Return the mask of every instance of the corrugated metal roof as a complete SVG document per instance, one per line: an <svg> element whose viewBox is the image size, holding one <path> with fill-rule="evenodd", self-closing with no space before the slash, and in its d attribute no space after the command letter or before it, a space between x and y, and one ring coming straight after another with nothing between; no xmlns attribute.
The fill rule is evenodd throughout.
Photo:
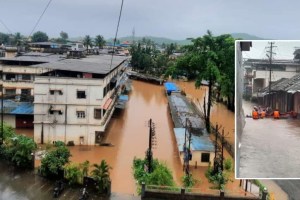
<svg viewBox="0 0 300 200"><path fill-rule="evenodd" d="M271 91L279 91L294 92L300 91L300 73L296 75L289 79L285 78L282 78L275 82L271 84ZM269 91L269 87L265 87L261 92L266 93L270 92Z"/></svg>
<svg viewBox="0 0 300 200"><path fill-rule="evenodd" d="M205 151L214 152L214 146L208 135L209 134L204 134L201 136L192 135L191 140L191 146L190 146L192 151ZM174 131L178 148L181 153L183 150L185 140L184 135L185 137L185 128L174 128ZM186 140L188 144L188 136L189 134L187 130L186 139Z"/></svg>
<svg viewBox="0 0 300 200"><path fill-rule="evenodd" d="M112 67L110 67L111 61L111 56L109 55L97 55L93 56L88 56L90 57L79 59L81 60L75 59L68 59L62 60L55 62L46 63L35 65L33 66L35 67L39 67L48 69L61 70L71 71L82 72L91 73L102 74L106 74L118 66L127 59L127 57L121 56L114 56L113 58Z"/></svg>

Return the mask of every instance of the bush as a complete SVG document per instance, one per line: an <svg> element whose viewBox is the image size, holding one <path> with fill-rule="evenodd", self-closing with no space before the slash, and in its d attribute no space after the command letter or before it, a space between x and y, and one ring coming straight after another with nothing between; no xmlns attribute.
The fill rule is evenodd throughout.
<svg viewBox="0 0 300 200"><path fill-rule="evenodd" d="M186 188L190 188L194 186L198 181L199 180L194 179L192 175L193 174L187 174L189 175L184 175L181 179L184 187Z"/></svg>
<svg viewBox="0 0 300 200"><path fill-rule="evenodd" d="M220 190L224 190L225 188L225 186L228 182L230 180L228 174L227 174L223 171L220 170L216 173L214 173L213 169L210 167L209 167L205 174L209 181L210 182L214 184L215 184L216 188Z"/></svg>
<svg viewBox="0 0 300 200"><path fill-rule="evenodd" d="M82 184L83 177L82 172L80 169L78 164L72 163L65 166L64 167L64 178L68 181L69 185L80 184Z"/></svg>
<svg viewBox="0 0 300 200"><path fill-rule="evenodd" d="M165 163L161 163L156 159L153 160L152 165L152 169L153 169L152 173L148 173L146 170L147 159L142 159L134 158L133 163L134 178L137 180L138 186L137 190L139 194L140 192L140 187L143 182L148 185L170 186L175 186L175 183L173 178L172 171L167 167Z"/></svg>
<svg viewBox="0 0 300 200"><path fill-rule="evenodd" d="M12 127L5 124L3 126L3 143L0 148L0 155L5 159L6 159L11 162L15 165L23 168L32 167L33 157L31 154L34 153L34 152L37 147L36 143L31 138L21 135L17 135Z"/></svg>
<svg viewBox="0 0 300 200"><path fill-rule="evenodd" d="M61 141L55 141L54 146L56 147L65 146L65 143Z"/></svg>
<svg viewBox="0 0 300 200"><path fill-rule="evenodd" d="M232 170L233 164L232 160L229 158L224 161L224 166L225 170L229 171Z"/></svg>
<svg viewBox="0 0 300 200"><path fill-rule="evenodd" d="M41 166L40 170L42 175L48 177L58 177L62 178L63 174L63 168L65 164L69 162L69 157L71 156L70 152L68 148L64 146L59 146L58 148L54 150L47 153L45 157L41 160Z"/></svg>

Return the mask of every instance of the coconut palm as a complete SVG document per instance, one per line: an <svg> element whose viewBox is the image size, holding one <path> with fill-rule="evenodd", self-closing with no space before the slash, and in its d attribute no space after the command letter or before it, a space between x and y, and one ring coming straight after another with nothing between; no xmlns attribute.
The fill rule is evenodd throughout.
<svg viewBox="0 0 300 200"><path fill-rule="evenodd" d="M95 43L99 48L99 49L103 48L104 44L105 46L106 41L105 41L103 36L101 35L97 35L95 39Z"/></svg>
<svg viewBox="0 0 300 200"><path fill-rule="evenodd" d="M89 45L91 48L92 44L92 40L90 36L88 35L87 34L83 40L83 43L86 48L87 48L87 53L88 51Z"/></svg>
<svg viewBox="0 0 300 200"><path fill-rule="evenodd" d="M107 192L108 192L107 189L109 188L110 184L110 175L109 170L112 169L106 162L105 160L102 160L100 164L101 165L95 164L93 165L94 169L92 171L92 176L97 183L97 188L100 193Z"/></svg>

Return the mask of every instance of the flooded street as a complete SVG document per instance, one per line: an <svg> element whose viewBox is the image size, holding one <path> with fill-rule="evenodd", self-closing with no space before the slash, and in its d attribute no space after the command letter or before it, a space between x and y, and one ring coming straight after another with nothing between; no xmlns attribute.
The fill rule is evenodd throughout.
<svg viewBox="0 0 300 200"><path fill-rule="evenodd" d="M105 146L81 146L69 147L72 155L71 161L79 163L89 159L91 164L100 162L104 158L113 169L111 170L112 188L114 195L119 194L126 195L119 198L115 196L110 199L124 199L127 195L129 199L136 195L136 184L132 173L132 164L134 157L143 158L148 147L148 137L149 131L147 123L151 117L156 127L157 144L153 151L154 157L166 163L173 172L173 175L177 185L181 185L181 178L183 174L173 131L173 123L169 112L167 100L163 86L155 85L138 81L132 81L132 90L129 95L129 99L126 109L115 115L112 119L107 129L104 142L113 144L109 147ZM24 182L19 179L20 183L14 181L12 177L8 178L3 174L0 178L0 187L3 194L10 195L8 199L32 199L34 198L25 196L34 191L29 191L27 186L13 186L14 185L22 185ZM228 132L232 131L234 124L234 114L226 109L226 106L219 104L215 104L212 110L212 121L223 125ZM206 91L205 86L200 89L195 89L193 82L178 82L179 86L183 89L184 86L188 97L194 100L197 106L197 97L201 103ZM208 191L208 183L204 175L206 168L200 168L191 170L196 177L201 178L203 183L199 186L201 191ZM45 184L39 177L32 180L32 184L40 187ZM46 186L48 194L43 196L38 196L43 199L48 199L44 196L48 196L52 190L52 185L47 183ZM17 129L18 134L31 135L30 130L24 129ZM229 183L229 188L234 188L238 193L238 183ZM10 187L4 187L4 185L13 185ZM35 191L40 195L39 191Z"/></svg>
<svg viewBox="0 0 300 200"><path fill-rule="evenodd" d="M110 143L114 145L113 147L100 147L96 146L92 147L71 147L72 161L77 162L82 162L87 159L92 163L100 162L101 159L105 159L112 168L111 172L112 186L112 191L115 192L129 194L136 194L136 187L132 172L132 163L135 156L141 158L145 157L145 152L148 147L149 130L147 124L148 121L151 117L156 126L157 144L153 151L154 157L166 162L169 167L173 170L175 180L179 185L181 174L181 166L173 133L173 126L168 109L167 100L165 95L163 86L160 86L137 81L133 81L132 86L132 90L130 94L126 109L112 119L107 130L107 136L104 142Z"/></svg>
<svg viewBox="0 0 300 200"><path fill-rule="evenodd" d="M286 119L275 120L271 118L256 120L251 119L253 118L246 118L246 124L243 133L241 143L240 173L241 178L299 178L300 170L299 168L300 164L299 153L300 155L300 120ZM244 106L245 114L250 114L252 107L251 103L243 102Z"/></svg>

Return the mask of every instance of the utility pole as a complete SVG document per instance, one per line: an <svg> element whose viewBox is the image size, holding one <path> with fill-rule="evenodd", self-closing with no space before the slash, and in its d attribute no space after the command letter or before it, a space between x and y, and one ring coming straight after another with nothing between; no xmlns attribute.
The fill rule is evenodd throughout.
<svg viewBox="0 0 300 200"><path fill-rule="evenodd" d="M269 42L270 46L266 48L268 48L271 50L267 51L270 54L268 55L267 53L267 55L269 59L269 94L268 103L270 107L271 105L271 79L272 67L271 69L272 64L273 54L276 54L273 52L273 48L278 46L274 46L275 42Z"/></svg>
<svg viewBox="0 0 300 200"><path fill-rule="evenodd" d="M155 125L152 121L152 119L150 119L149 122L149 145L148 149L146 153L146 157L148 162L148 173L151 173L152 171L152 162L153 158L152 147L153 146L156 144L155 141L156 137L154 136L156 135L155 132Z"/></svg>

